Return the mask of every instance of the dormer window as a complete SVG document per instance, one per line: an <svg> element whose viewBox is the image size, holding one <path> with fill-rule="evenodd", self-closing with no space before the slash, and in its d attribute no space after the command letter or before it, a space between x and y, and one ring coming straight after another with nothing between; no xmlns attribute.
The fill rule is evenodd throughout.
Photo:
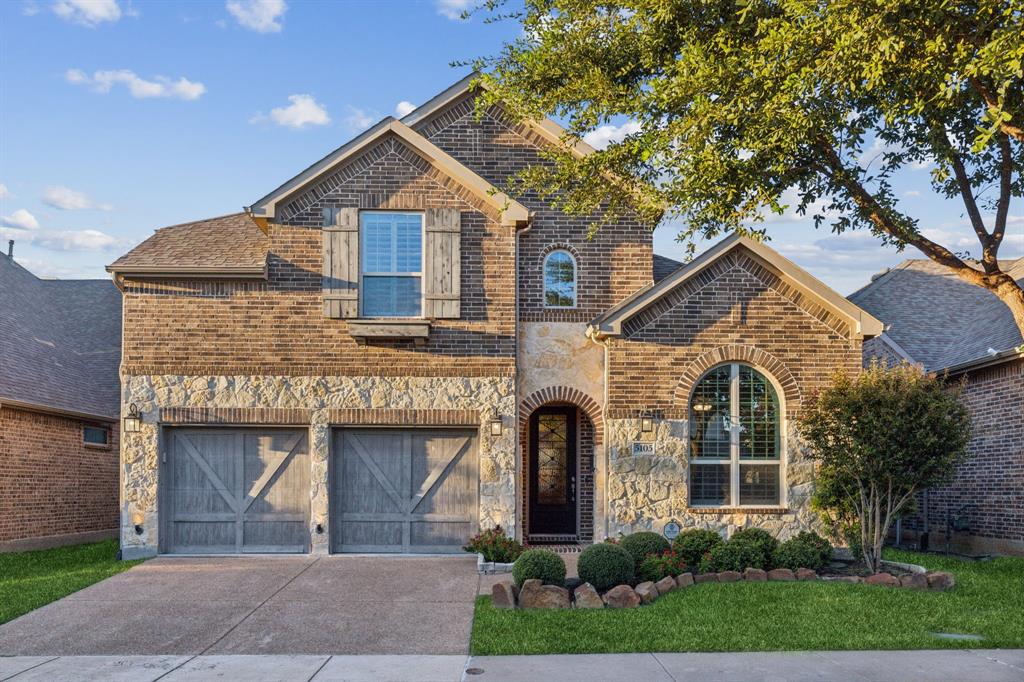
<svg viewBox="0 0 1024 682"><path fill-rule="evenodd" d="M543 265L544 289L544 308L575 308L577 299L576 281L577 277L577 263L572 254L565 250L554 250L545 257Z"/></svg>

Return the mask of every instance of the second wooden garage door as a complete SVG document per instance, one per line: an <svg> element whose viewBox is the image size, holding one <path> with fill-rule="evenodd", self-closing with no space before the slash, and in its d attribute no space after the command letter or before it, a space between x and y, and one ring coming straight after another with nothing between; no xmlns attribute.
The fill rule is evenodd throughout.
<svg viewBox="0 0 1024 682"><path fill-rule="evenodd" d="M469 537L476 532L478 524L477 440L475 431L420 429L337 429L333 435L332 458L331 514L332 550L336 552L402 552L421 553L458 552Z"/></svg>

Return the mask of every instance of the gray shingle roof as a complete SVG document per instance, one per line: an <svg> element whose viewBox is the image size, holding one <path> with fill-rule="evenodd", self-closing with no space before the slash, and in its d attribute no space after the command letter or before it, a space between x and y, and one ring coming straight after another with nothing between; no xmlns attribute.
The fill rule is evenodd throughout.
<svg viewBox="0 0 1024 682"><path fill-rule="evenodd" d="M989 349L1004 351L1021 345L1022 339L1008 308L991 292L962 280L945 267L926 259L910 259L873 278L871 283L849 296L851 301L881 320L886 326L886 333L930 372L989 356ZM1015 261L1003 261L1003 267L1020 282L1024 277L1024 257Z"/></svg>
<svg viewBox="0 0 1024 682"><path fill-rule="evenodd" d="M119 414L119 371L121 339L121 294L113 283L107 280L42 280L5 256L0 256L0 401L9 400L62 411L74 412L116 419Z"/></svg>
<svg viewBox="0 0 1024 682"><path fill-rule="evenodd" d="M116 271L125 268L143 267L194 268L227 268L262 267L265 263L270 243L269 239L244 212L157 229L153 235L108 266L108 270Z"/></svg>
<svg viewBox="0 0 1024 682"><path fill-rule="evenodd" d="M683 263L667 257L657 254L653 254L653 278L654 282L659 282L677 269L683 266Z"/></svg>

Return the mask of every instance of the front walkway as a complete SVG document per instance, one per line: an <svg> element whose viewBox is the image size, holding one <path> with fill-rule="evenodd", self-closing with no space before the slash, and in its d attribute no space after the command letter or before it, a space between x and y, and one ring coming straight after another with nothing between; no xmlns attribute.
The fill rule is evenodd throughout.
<svg viewBox="0 0 1024 682"><path fill-rule="evenodd" d="M397 556L291 556L156 558L36 610L0 626L0 655L39 655L190 656L206 654L467 654L475 599L480 582L473 556L429 557Z"/></svg>
<svg viewBox="0 0 1024 682"><path fill-rule="evenodd" d="M1024 650L943 650L935 651L907 651L639 654L482 657L450 656L228 656L26 657L0 658L0 680L60 682L82 680L194 682L220 680L323 682L344 680L348 682L449 682L558 680L562 682L802 682L830 680L845 682L963 682L1019 682L1024 679Z"/></svg>

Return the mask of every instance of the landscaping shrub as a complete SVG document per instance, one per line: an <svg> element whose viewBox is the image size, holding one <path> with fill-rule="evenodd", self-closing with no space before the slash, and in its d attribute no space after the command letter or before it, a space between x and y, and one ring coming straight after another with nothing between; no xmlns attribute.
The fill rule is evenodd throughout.
<svg viewBox="0 0 1024 682"><path fill-rule="evenodd" d="M701 572L742 571L746 568L764 568L768 562L759 545L750 540L741 538L733 539L715 546L700 560L699 567Z"/></svg>
<svg viewBox="0 0 1024 682"><path fill-rule="evenodd" d="M636 567L640 567L649 554L659 555L670 549L670 544L665 538L655 532L643 531L627 535L619 542L619 546L629 552L633 559Z"/></svg>
<svg viewBox="0 0 1024 682"><path fill-rule="evenodd" d="M756 528L746 528L733 533L729 541L744 541L751 542L759 548L767 561L766 565L757 567L758 568L770 568L770 563L779 544L778 540L768 532L762 529Z"/></svg>
<svg viewBox="0 0 1024 682"><path fill-rule="evenodd" d="M820 565L823 566L831 560L833 548L831 544L827 539L812 531L802 531L795 536L795 538L808 543L816 549L820 556Z"/></svg>
<svg viewBox="0 0 1024 682"><path fill-rule="evenodd" d="M713 548L723 543L723 539L717 532L712 530L689 529L681 532L673 542L673 548L682 558L687 565L693 566L698 565L703 556Z"/></svg>
<svg viewBox="0 0 1024 682"><path fill-rule="evenodd" d="M482 554L485 561L492 562L509 563L515 561L524 550L523 546L515 540L506 536L500 525L492 529L483 531L472 537L462 549L467 552Z"/></svg>
<svg viewBox="0 0 1024 682"><path fill-rule="evenodd" d="M667 576L675 577L689 570L684 560L676 551L669 549L658 555L654 554L648 555L637 570L637 578L643 581L649 581L656 582Z"/></svg>
<svg viewBox="0 0 1024 682"><path fill-rule="evenodd" d="M539 549L531 549L523 552L515 561L512 571L513 579L516 586L522 586L527 579L539 579L545 584L563 586L565 582L566 568L564 561L560 556L549 550Z"/></svg>
<svg viewBox="0 0 1024 682"><path fill-rule="evenodd" d="M823 555L822 546L815 541L802 536L806 534L801 534L781 543L776 550L773 562L778 568L788 568L794 571L799 568L806 568L817 570L821 569L825 564L826 560ZM805 535L816 535L809 533Z"/></svg>
<svg viewBox="0 0 1024 682"><path fill-rule="evenodd" d="M579 556L577 565L579 578L585 582L589 582L596 590L603 591L620 584L630 583L634 575L635 565L631 554L617 544L602 543L592 545L583 550Z"/></svg>

